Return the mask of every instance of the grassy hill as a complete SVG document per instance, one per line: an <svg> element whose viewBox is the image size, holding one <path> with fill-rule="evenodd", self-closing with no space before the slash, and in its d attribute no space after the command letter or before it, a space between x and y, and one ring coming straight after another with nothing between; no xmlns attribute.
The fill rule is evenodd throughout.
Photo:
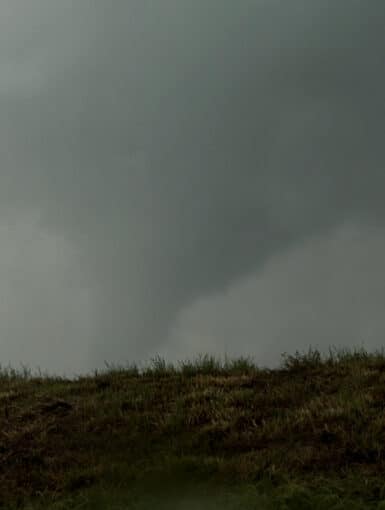
<svg viewBox="0 0 385 510"><path fill-rule="evenodd" d="M176 368L157 357L151 366L140 372L137 367L115 368L70 380L58 377L33 376L26 370L20 375L13 369L1 371L0 378L0 501L2 508L54 509L79 508L127 509L162 508L195 509L223 508L296 509L385 509L385 357L381 353L368 354L362 350L333 352L323 360L317 350L307 354L285 355L279 370L260 369L248 359L227 360L223 363L205 355L193 363L185 361Z"/></svg>

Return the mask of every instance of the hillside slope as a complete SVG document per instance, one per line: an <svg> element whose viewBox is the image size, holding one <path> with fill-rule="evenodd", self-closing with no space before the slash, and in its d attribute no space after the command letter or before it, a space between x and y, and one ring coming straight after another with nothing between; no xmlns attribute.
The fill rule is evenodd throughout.
<svg viewBox="0 0 385 510"><path fill-rule="evenodd" d="M274 370L260 369L243 358L222 364L207 355L193 364L185 362L178 370L158 358L152 366L140 373L136 367L125 369L117 368L72 380L24 375L3 371L0 377L0 504L7 505L42 499L53 501L99 486L116 488L163 478L173 479L208 480L227 487L243 483L251 484L268 480L272 488L294 482L314 491L327 487L344 496L355 497L371 505L385 499L385 357L380 354L370 355L363 352L333 354L323 361L318 352L311 352L307 355L287 356L281 368Z"/></svg>

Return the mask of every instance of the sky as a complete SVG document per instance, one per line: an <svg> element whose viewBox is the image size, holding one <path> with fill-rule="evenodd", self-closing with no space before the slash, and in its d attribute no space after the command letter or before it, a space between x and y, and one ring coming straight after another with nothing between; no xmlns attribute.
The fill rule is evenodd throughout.
<svg viewBox="0 0 385 510"><path fill-rule="evenodd" d="M385 69L384 0L237 0L65 0L1 0L0 11L0 363L69 377L105 369L107 365L146 365L157 355L172 363L194 359L200 354L252 358L260 366L274 368L282 362L281 354L316 348L326 355L330 347L381 349L385 339Z"/></svg>

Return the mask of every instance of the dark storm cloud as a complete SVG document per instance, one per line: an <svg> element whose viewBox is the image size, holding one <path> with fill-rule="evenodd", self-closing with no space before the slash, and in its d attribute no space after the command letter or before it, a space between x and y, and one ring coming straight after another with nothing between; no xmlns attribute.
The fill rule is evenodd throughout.
<svg viewBox="0 0 385 510"><path fill-rule="evenodd" d="M42 226L50 232L59 232L78 247L84 282L92 289L97 317L95 344L91 346L90 367L102 365L104 359L115 361L145 358L149 350L161 346L178 313L195 299L222 291L234 282L267 263L269 257L349 218L382 223L384 218L384 104L385 4L381 1L250 1L148 1L84 2L48 2L42 1L8 3L9 24L4 23L2 37L7 43L0 55L8 76L0 81L0 148L3 158L0 186L0 207L40 208Z"/></svg>
<svg viewBox="0 0 385 510"><path fill-rule="evenodd" d="M328 356L330 347L355 349L363 347L369 351L382 350L385 333L384 305L385 301L385 231L382 227L347 221L328 232L308 237L305 241L270 257L263 268L237 281L223 293L199 299L180 313L172 329L171 340L161 354L174 363L181 359L194 358L198 353L253 357L258 364L276 368L282 361L281 353L307 352L309 347L318 349L323 356Z"/></svg>

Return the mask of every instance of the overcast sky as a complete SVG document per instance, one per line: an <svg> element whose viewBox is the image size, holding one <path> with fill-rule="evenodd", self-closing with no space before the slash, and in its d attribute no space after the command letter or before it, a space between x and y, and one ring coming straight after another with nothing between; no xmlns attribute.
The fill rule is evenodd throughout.
<svg viewBox="0 0 385 510"><path fill-rule="evenodd" d="M70 376L106 368L104 363L145 365L158 354L173 363L202 354L252 356L259 366L279 366L282 352L308 351L309 345L327 354L329 346L380 349L385 342L385 36L385 1L379 0L115 0L0 0L0 363L19 369L21 364L53 374Z"/></svg>

